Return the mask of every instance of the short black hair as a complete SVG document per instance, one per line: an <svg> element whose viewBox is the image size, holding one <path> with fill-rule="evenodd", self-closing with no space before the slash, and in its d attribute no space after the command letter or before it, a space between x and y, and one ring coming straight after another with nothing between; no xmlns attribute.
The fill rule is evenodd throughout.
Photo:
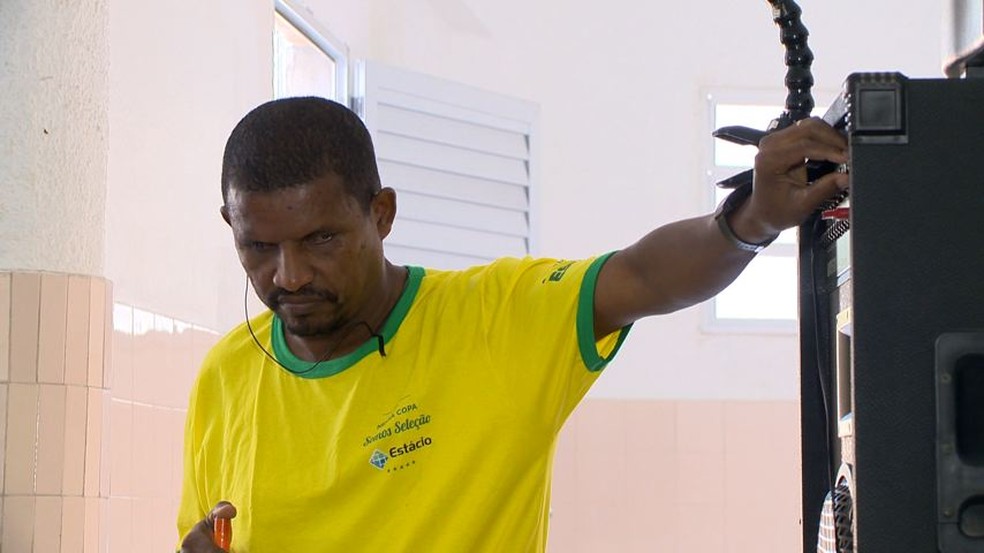
<svg viewBox="0 0 984 553"><path fill-rule="evenodd" d="M223 158L221 181L223 202L227 201L230 188L251 192L267 192L301 185L330 174L341 177L347 192L358 200L367 213L372 199L381 186L373 145L369 132L358 116L342 104L318 97L293 97L266 102L249 112L234 128L227 141Z"/></svg>

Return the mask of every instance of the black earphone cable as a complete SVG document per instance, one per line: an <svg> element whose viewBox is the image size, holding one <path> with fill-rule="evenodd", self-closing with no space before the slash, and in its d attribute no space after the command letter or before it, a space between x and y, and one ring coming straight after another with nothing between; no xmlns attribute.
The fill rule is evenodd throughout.
<svg viewBox="0 0 984 553"><path fill-rule="evenodd" d="M243 304L244 308L244 316L248 330L256 346L271 360L285 370L292 374L299 375L307 374L312 371L322 363L330 359L335 350L353 330L361 327L365 327L371 336L377 340L377 349L382 357L386 356L383 336L377 332L365 321L360 321L346 331L333 346L328 349L321 358L306 369L300 370L295 370L288 367L282 363L262 345L252 328L248 311L249 278L247 276L244 288Z"/></svg>

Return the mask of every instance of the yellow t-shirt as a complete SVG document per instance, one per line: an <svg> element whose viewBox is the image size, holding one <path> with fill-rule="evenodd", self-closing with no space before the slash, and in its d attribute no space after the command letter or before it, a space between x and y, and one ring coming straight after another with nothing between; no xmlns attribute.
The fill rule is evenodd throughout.
<svg viewBox="0 0 984 553"><path fill-rule="evenodd" d="M556 437L562 424L624 340L628 327L597 342L593 338L593 299L596 277L607 256L589 260L506 259L463 271L432 271L410 266L406 288L382 330L386 356L381 356L375 339L348 355L321 364L300 376L284 370L258 349L244 324L230 333L208 354L192 392L186 425L184 482L177 529L182 537L220 500L232 501L239 513L233 524L234 553L383 551L440 553L543 552L546 544L550 471ZM251 321L258 340L287 367L298 372L312 367L288 351L279 319L266 312Z"/></svg>

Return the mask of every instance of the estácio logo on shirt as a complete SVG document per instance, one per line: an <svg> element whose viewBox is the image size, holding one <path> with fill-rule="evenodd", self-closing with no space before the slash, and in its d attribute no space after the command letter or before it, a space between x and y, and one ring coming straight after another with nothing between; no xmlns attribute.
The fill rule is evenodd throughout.
<svg viewBox="0 0 984 553"><path fill-rule="evenodd" d="M387 454L377 449L370 456L369 463L380 470L385 470L386 465L391 459L397 462L402 462L404 456L408 456L417 451L433 444L433 439L428 436L423 436L417 440L390 447ZM404 463L401 468L408 466Z"/></svg>

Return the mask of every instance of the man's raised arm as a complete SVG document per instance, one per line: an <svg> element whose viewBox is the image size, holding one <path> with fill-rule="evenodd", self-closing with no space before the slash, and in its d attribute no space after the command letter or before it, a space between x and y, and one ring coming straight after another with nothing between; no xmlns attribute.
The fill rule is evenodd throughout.
<svg viewBox="0 0 984 553"><path fill-rule="evenodd" d="M823 202L847 187L849 175L837 172L828 174L812 183L806 182L806 159L847 163L847 141L841 134L819 119L805 119L795 125L767 136L761 141L755 161L753 193L741 206L725 217L733 236L729 238L713 215L679 221L657 228L632 245L618 252L607 261L599 275L595 293L595 336L600 337L646 316L666 313L684 308L714 296L734 280L754 256L752 252L739 248L734 239L751 244L766 243L783 230L800 224Z"/></svg>

